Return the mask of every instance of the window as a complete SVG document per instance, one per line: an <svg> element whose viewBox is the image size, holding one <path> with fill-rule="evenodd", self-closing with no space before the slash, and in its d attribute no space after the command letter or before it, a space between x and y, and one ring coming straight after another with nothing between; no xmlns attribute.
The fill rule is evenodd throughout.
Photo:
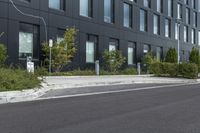
<svg viewBox="0 0 200 133"><path fill-rule="evenodd" d="M31 57L37 59L39 58L39 52L38 48L39 44L38 39L39 41L38 36L38 27L33 25L21 23L20 25L19 38L19 58L22 59L26 59L27 57Z"/></svg>
<svg viewBox="0 0 200 133"><path fill-rule="evenodd" d="M163 12L163 0L157 0L157 12L161 12L159 13Z"/></svg>
<svg viewBox="0 0 200 133"><path fill-rule="evenodd" d="M178 3L177 6L177 17L178 19L182 19L182 5Z"/></svg>
<svg viewBox="0 0 200 133"><path fill-rule="evenodd" d="M196 7L196 0L191 0L191 6L194 10Z"/></svg>
<svg viewBox="0 0 200 133"><path fill-rule="evenodd" d="M110 23L114 23L114 13L115 15L114 10L114 0L104 0L104 22Z"/></svg>
<svg viewBox="0 0 200 133"><path fill-rule="evenodd" d="M18 0L20 1L28 3L30 3L30 0Z"/></svg>
<svg viewBox="0 0 200 133"><path fill-rule="evenodd" d="M198 0L198 10L200 13L200 0Z"/></svg>
<svg viewBox="0 0 200 133"><path fill-rule="evenodd" d="M146 55L149 51L150 53L151 47L150 49L150 45L145 44L143 48L143 54Z"/></svg>
<svg viewBox="0 0 200 133"><path fill-rule="evenodd" d="M49 8L59 10L64 10L64 9L65 5L64 7L65 3L64 0L49 0Z"/></svg>
<svg viewBox="0 0 200 133"><path fill-rule="evenodd" d="M186 24L190 24L190 12L189 8L186 8Z"/></svg>
<svg viewBox="0 0 200 133"><path fill-rule="evenodd" d="M56 39L57 43L59 43L64 40L64 35L63 37L65 30L58 29L57 32L57 38Z"/></svg>
<svg viewBox="0 0 200 133"><path fill-rule="evenodd" d="M132 27L132 6L126 3L124 3L124 27L130 27L128 28Z"/></svg>
<svg viewBox="0 0 200 133"><path fill-rule="evenodd" d="M119 46L119 41L116 39L110 39L109 44L109 51L114 51L120 48L118 48Z"/></svg>
<svg viewBox="0 0 200 133"><path fill-rule="evenodd" d="M144 31L147 32L147 11L146 11L142 9L140 9L140 31Z"/></svg>
<svg viewBox="0 0 200 133"><path fill-rule="evenodd" d="M163 51L161 47L156 47L156 57L157 61L161 61L162 59L162 55Z"/></svg>
<svg viewBox="0 0 200 133"><path fill-rule="evenodd" d="M94 63L95 61L98 57L98 51L97 53L98 49L98 36L94 35L90 35L89 33L86 43L86 63Z"/></svg>
<svg viewBox="0 0 200 133"><path fill-rule="evenodd" d="M172 0L168 0L168 16L171 17L173 16L173 4Z"/></svg>
<svg viewBox="0 0 200 133"><path fill-rule="evenodd" d="M175 24L175 39L178 40L179 39L180 41L180 24L176 23Z"/></svg>
<svg viewBox="0 0 200 133"><path fill-rule="evenodd" d="M184 26L184 42L188 42L188 27L186 26Z"/></svg>
<svg viewBox="0 0 200 133"><path fill-rule="evenodd" d="M136 47L135 43L131 42L128 42L128 65L133 65L136 61L135 62L136 51Z"/></svg>
<svg viewBox="0 0 200 133"><path fill-rule="evenodd" d="M200 47L200 31L198 31L198 44Z"/></svg>
<svg viewBox="0 0 200 133"><path fill-rule="evenodd" d="M184 0L184 4L189 5L189 0Z"/></svg>
<svg viewBox="0 0 200 133"><path fill-rule="evenodd" d="M151 0L144 0L144 6L148 8L151 8Z"/></svg>
<svg viewBox="0 0 200 133"><path fill-rule="evenodd" d="M80 0L80 14L81 16L90 17L94 17L92 16L93 14L93 8L92 4L93 6L92 0Z"/></svg>
<svg viewBox="0 0 200 133"><path fill-rule="evenodd" d="M197 27L197 13L195 12L193 12L193 26L196 27Z"/></svg>
<svg viewBox="0 0 200 133"><path fill-rule="evenodd" d="M160 33L160 17L158 15L154 14L153 19L153 25L154 23L153 29L153 33L157 35L161 34Z"/></svg>
<svg viewBox="0 0 200 133"><path fill-rule="evenodd" d="M197 43L195 42L196 38L195 33L195 29L192 29L191 32L191 43L193 44Z"/></svg>
<svg viewBox="0 0 200 133"><path fill-rule="evenodd" d="M165 37L170 37L170 31L171 33L170 26L171 28L170 21L169 19L165 19Z"/></svg>

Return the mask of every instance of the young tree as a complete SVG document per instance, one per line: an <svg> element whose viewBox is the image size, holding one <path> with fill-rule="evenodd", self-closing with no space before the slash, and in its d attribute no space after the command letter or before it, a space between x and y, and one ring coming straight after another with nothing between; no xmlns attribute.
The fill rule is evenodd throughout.
<svg viewBox="0 0 200 133"><path fill-rule="evenodd" d="M60 72L64 66L66 66L71 60L74 56L76 52L77 48L76 50L75 44L77 32L78 31L74 28L67 28L64 34L63 39L61 42L56 42L53 44L52 51L52 69L56 72ZM50 51L48 43L44 43L42 46L42 48L44 55L45 59L44 60L45 63L49 63L49 55Z"/></svg>
<svg viewBox="0 0 200 133"><path fill-rule="evenodd" d="M194 64L198 65L200 71L200 54L198 49L194 47L193 47L190 53L189 59L190 63L194 63Z"/></svg>
<svg viewBox="0 0 200 133"><path fill-rule="evenodd" d="M142 63L144 66L143 65L144 72L145 70L148 74L149 73L149 69L151 64L153 64L155 60L154 59L152 52L148 52L142 59Z"/></svg>
<svg viewBox="0 0 200 133"><path fill-rule="evenodd" d="M168 50L165 58L165 62L172 63L177 63L178 59L177 60L178 56L175 48L169 48Z"/></svg>
<svg viewBox="0 0 200 133"><path fill-rule="evenodd" d="M103 57L104 65L105 69L106 69L111 72L116 72L120 69L124 62L125 62L126 58L124 57L123 56L121 52L117 50L113 50L111 51L105 50L103 53Z"/></svg>

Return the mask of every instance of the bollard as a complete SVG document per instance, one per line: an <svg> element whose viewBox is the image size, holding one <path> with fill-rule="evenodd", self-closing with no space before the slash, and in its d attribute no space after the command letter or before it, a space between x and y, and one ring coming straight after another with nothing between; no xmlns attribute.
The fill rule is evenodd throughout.
<svg viewBox="0 0 200 133"><path fill-rule="evenodd" d="M99 74L100 71L99 60L96 60L95 63L95 71L97 76L99 76L100 72Z"/></svg>
<svg viewBox="0 0 200 133"><path fill-rule="evenodd" d="M139 61L137 64L137 70L139 76L141 73L141 65Z"/></svg>

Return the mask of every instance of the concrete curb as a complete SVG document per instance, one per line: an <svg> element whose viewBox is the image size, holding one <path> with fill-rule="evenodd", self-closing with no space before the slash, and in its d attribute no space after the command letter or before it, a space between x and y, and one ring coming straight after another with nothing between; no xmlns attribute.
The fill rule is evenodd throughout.
<svg viewBox="0 0 200 133"><path fill-rule="evenodd" d="M118 76L77 76L63 77L65 76L59 77L61 76L53 77L44 77L45 80L50 80L49 83L42 83L42 87L28 90L18 91L0 92L0 104L11 103L27 101L30 101L38 98L46 93L51 90L63 89L72 88L90 87L97 86L105 86L114 85L133 84L142 84L140 83L146 84L155 83L160 84L164 83L165 84L169 83L173 84L174 83L179 84L196 83L200 83L200 79L194 80L186 79L170 78L166 78L152 77L152 75L132 76L123 76L116 75ZM82 80L87 78L86 82L69 82L70 78L73 81L77 79ZM64 80L60 83L57 82L53 83L50 81L55 79L57 81ZM94 80L89 80L94 78L95 77L97 78ZM112 78L116 78L113 80L108 80ZM69 81L67 82L65 84L65 81Z"/></svg>

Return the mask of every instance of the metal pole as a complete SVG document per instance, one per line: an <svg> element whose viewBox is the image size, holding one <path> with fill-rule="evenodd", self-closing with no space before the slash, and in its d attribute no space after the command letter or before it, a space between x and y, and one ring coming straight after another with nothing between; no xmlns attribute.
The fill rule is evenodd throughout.
<svg viewBox="0 0 200 133"><path fill-rule="evenodd" d="M177 26L178 30L178 53L177 51L178 55L178 65L180 62L180 24L178 22L178 28Z"/></svg>
<svg viewBox="0 0 200 133"><path fill-rule="evenodd" d="M49 58L50 56L49 63L49 73L51 73L51 59L52 61L51 52L51 46L50 49L50 53Z"/></svg>

